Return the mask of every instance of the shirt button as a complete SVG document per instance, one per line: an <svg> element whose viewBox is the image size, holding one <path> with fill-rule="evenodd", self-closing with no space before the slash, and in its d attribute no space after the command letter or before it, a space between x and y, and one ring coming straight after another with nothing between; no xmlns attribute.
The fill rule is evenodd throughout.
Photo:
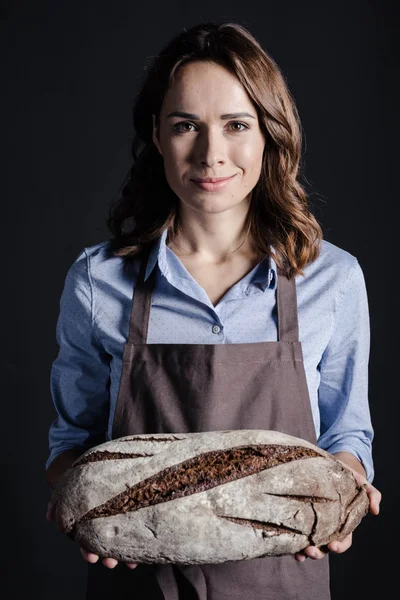
<svg viewBox="0 0 400 600"><path fill-rule="evenodd" d="M212 328L212 332L215 334L219 333L221 328L217 325L214 325Z"/></svg>

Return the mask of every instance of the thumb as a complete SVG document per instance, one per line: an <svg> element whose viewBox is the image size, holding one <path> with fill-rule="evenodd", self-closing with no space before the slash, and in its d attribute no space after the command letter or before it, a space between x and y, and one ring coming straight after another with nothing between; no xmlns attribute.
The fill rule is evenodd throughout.
<svg viewBox="0 0 400 600"><path fill-rule="evenodd" d="M46 519L49 521L54 521L54 506L52 502L50 500L48 503L46 514Z"/></svg>

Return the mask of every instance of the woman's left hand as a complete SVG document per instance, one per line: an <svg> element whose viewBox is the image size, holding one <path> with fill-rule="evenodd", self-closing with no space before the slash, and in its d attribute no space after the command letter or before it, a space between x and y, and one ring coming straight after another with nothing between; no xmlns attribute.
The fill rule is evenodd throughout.
<svg viewBox="0 0 400 600"><path fill-rule="evenodd" d="M303 562L308 557L317 560L323 558L330 551L339 554L345 552L352 544L352 533L351 533L341 540L335 540L331 542L326 546L320 547L310 545L301 552L295 554L296 561ZM382 497L381 492L371 484L367 480L364 476L343 461L335 457L340 462L348 469L352 472L359 486L364 485L369 499L369 512L375 515L379 515L380 504Z"/></svg>

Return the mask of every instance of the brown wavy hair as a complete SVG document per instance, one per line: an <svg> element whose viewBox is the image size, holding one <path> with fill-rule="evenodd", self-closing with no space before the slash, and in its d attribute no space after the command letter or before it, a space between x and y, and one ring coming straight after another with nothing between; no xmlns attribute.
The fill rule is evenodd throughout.
<svg viewBox="0 0 400 600"><path fill-rule="evenodd" d="M111 203L108 226L113 235L112 248L116 256L135 257L162 234L166 227L173 236L179 231L179 199L169 186L165 176L163 160L152 140L153 123L152 114L158 120L164 97L178 69L191 61L212 61L226 68L236 76L247 92L257 112L261 129L266 141L260 178L253 190L246 223L258 252L262 255L272 255L278 266L288 277L303 273L303 268L318 256L323 235L320 226L310 210L306 192L298 180L302 146L301 125L296 106L278 66L246 28L236 23L219 23L209 22L185 29L168 43L147 67L142 85L133 105L133 124L135 132L132 144L133 165L121 187L121 194Z"/></svg>

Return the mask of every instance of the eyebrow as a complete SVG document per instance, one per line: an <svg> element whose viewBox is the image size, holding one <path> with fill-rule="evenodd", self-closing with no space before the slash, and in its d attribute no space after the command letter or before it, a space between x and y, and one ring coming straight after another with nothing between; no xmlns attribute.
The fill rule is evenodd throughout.
<svg viewBox="0 0 400 600"><path fill-rule="evenodd" d="M200 120L200 117L196 114L179 111L175 111L168 114L166 118L174 117L178 117L187 118L193 120ZM221 115L220 118L223 120L227 120L239 118L243 118L247 117L255 119L254 116L246 112L240 112L236 113L229 113Z"/></svg>

